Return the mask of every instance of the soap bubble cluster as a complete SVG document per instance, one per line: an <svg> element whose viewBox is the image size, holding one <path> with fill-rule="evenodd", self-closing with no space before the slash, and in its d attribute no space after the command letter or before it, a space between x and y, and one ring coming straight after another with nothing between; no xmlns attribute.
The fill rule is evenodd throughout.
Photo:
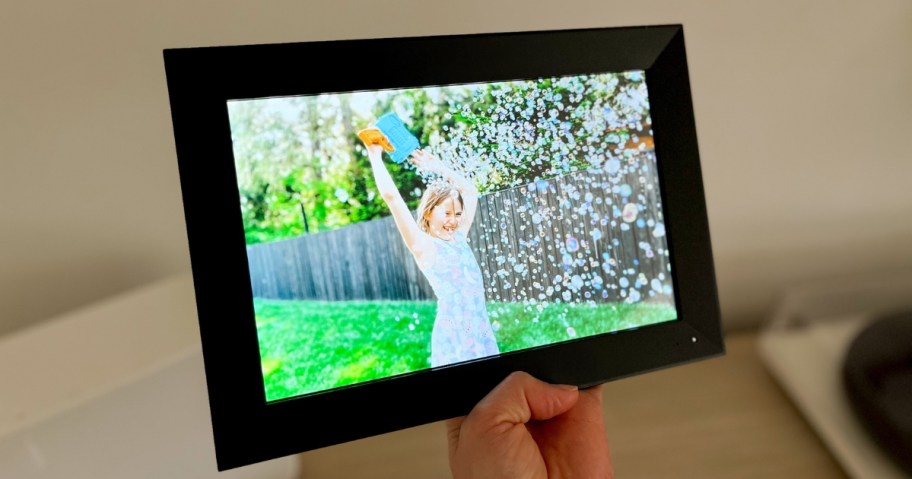
<svg viewBox="0 0 912 479"><path fill-rule="evenodd" d="M652 151L639 154L614 176L603 170L588 170L548 180L546 189L515 188L491 194L481 205L473 227L472 242L484 274L488 300L520 303L533 315L546 309L568 304L601 304L615 302L636 303L646 301L660 301L673 304L668 255L659 193L656 187L642 195L635 189L632 199L623 197L611 187L635 175L649 175L646 184L657 185L657 176L643 172L643 165L656 165ZM573 318L567 315L567 327L573 327ZM631 214L637 218L634 228L630 227ZM624 201L634 201L619 208Z"/></svg>
<svg viewBox="0 0 912 479"><path fill-rule="evenodd" d="M450 167L472 179L483 194L469 240L483 270L488 301L519 303L534 316L546 309L575 304L632 303L655 301L673 304L669 262L646 87L642 71L503 83L489 91L490 97L478 98L476 104L452 105L450 114L464 119L429 147ZM563 316L569 338L577 335L571 319ZM430 185L444 180L433 175L423 175Z"/></svg>

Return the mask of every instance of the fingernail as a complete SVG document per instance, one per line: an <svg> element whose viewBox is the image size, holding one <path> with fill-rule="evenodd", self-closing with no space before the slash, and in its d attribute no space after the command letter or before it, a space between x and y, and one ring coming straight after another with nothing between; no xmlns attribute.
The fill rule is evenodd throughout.
<svg viewBox="0 0 912 479"><path fill-rule="evenodd" d="M578 389L578 387L574 385L559 384L554 386L556 387L563 390L574 390Z"/></svg>

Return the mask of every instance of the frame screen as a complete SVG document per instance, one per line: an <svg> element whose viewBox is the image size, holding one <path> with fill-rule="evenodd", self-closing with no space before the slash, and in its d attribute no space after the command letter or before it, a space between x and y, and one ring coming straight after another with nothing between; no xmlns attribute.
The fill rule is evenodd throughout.
<svg viewBox="0 0 912 479"><path fill-rule="evenodd" d="M524 370L546 381L587 386L724 352L681 26L628 28L343 41L165 50L165 57L219 470L463 414L512 370ZM287 421L305 421L307 434L284 432Z"/></svg>

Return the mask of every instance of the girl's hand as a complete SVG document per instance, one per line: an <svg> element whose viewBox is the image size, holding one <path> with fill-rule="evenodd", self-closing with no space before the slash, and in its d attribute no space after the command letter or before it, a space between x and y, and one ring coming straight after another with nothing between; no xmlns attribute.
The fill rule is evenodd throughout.
<svg viewBox="0 0 912 479"><path fill-rule="evenodd" d="M420 149L416 149L412 154L410 160L419 170L442 175L448 169L439 158L430 153Z"/></svg>
<svg viewBox="0 0 912 479"><path fill-rule="evenodd" d="M368 127L358 132L358 136L362 141L370 158L380 158L384 150L389 151L393 151L393 147L388 140L371 122Z"/></svg>
<svg viewBox="0 0 912 479"><path fill-rule="evenodd" d="M373 158L381 156L384 149L381 145L377 144L365 144L366 149L369 157Z"/></svg>

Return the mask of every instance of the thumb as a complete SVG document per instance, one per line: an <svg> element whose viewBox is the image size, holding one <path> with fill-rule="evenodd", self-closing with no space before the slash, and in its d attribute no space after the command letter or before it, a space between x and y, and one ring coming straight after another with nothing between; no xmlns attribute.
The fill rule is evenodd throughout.
<svg viewBox="0 0 912 479"><path fill-rule="evenodd" d="M579 399L579 391L575 386L553 385L539 380L524 372L514 372L479 402L470 415L471 418L490 426L502 424L522 424L534 420L548 420L571 409Z"/></svg>

